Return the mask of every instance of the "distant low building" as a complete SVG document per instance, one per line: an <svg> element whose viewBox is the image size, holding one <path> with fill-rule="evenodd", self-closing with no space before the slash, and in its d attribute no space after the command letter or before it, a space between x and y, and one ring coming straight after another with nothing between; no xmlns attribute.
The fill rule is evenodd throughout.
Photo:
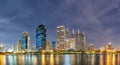
<svg viewBox="0 0 120 65"><path fill-rule="evenodd" d="M90 51L93 51L94 49L94 44L90 44L88 47L89 52Z"/></svg>
<svg viewBox="0 0 120 65"><path fill-rule="evenodd" d="M3 52L4 51L4 47L1 43L0 45L0 52Z"/></svg>
<svg viewBox="0 0 120 65"><path fill-rule="evenodd" d="M107 50L112 50L113 48L111 43L110 41L106 47L107 47Z"/></svg>

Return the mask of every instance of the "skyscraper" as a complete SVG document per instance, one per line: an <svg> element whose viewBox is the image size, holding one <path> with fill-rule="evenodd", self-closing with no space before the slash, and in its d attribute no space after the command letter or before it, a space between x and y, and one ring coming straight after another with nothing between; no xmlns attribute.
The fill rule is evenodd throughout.
<svg viewBox="0 0 120 65"><path fill-rule="evenodd" d="M66 49L65 48L65 43L66 33L65 26L63 25L59 26L57 26L57 49L62 50Z"/></svg>
<svg viewBox="0 0 120 65"><path fill-rule="evenodd" d="M52 48L51 44L47 39L46 44L46 46L45 50L49 52L49 51L53 49Z"/></svg>
<svg viewBox="0 0 120 65"><path fill-rule="evenodd" d="M30 37L28 32L24 32L22 33L21 44L21 49L24 50L30 50Z"/></svg>
<svg viewBox="0 0 120 65"><path fill-rule="evenodd" d="M44 50L46 46L46 26L42 24L38 26L36 32L36 50Z"/></svg>
<svg viewBox="0 0 120 65"><path fill-rule="evenodd" d="M21 40L18 40L17 47L17 52L21 51Z"/></svg>
<svg viewBox="0 0 120 65"><path fill-rule="evenodd" d="M69 29L67 27L66 31L66 35L65 44L65 50L69 50L70 48L70 40L68 39L70 39L69 35L70 37L69 33Z"/></svg>
<svg viewBox="0 0 120 65"><path fill-rule="evenodd" d="M75 49L75 33L73 28L72 33L70 39L70 49L76 50Z"/></svg>
<svg viewBox="0 0 120 65"><path fill-rule="evenodd" d="M80 41L81 43L80 38L80 30L78 30L77 34L76 45L76 50L80 50L80 44L81 46Z"/></svg>
<svg viewBox="0 0 120 65"><path fill-rule="evenodd" d="M86 50L86 37L84 31L81 35L81 50L84 51Z"/></svg>
<svg viewBox="0 0 120 65"><path fill-rule="evenodd" d="M53 50L55 50L56 44L55 40L54 42L53 40L51 44Z"/></svg>

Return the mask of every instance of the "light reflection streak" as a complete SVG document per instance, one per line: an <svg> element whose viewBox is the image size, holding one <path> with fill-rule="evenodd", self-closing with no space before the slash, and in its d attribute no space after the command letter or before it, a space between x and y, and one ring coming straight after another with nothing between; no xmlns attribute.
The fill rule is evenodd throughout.
<svg viewBox="0 0 120 65"><path fill-rule="evenodd" d="M0 55L0 65L4 65L4 56L2 55Z"/></svg>
<svg viewBox="0 0 120 65"><path fill-rule="evenodd" d="M58 65L60 61L59 60L59 55L56 55L55 60L56 60L56 64Z"/></svg>
<svg viewBox="0 0 120 65"><path fill-rule="evenodd" d="M65 55L64 57L65 61L64 59L64 65L70 65L70 55Z"/></svg>
<svg viewBox="0 0 120 65"><path fill-rule="evenodd" d="M93 53L91 56L91 65L95 65L95 55Z"/></svg>
<svg viewBox="0 0 120 65"><path fill-rule="evenodd" d="M104 61L103 63L104 60L103 57L104 57L101 53L100 58L100 65L104 65Z"/></svg>
<svg viewBox="0 0 120 65"><path fill-rule="evenodd" d="M116 57L115 59L115 54L113 54L112 61L112 65L115 65Z"/></svg>
<svg viewBox="0 0 120 65"><path fill-rule="evenodd" d="M18 65L21 65L21 55L18 55L18 59L17 62L18 60Z"/></svg>
<svg viewBox="0 0 120 65"><path fill-rule="evenodd" d="M107 54L106 59L106 65L110 65L111 64L111 60L110 56L111 58L110 54Z"/></svg>
<svg viewBox="0 0 120 65"><path fill-rule="evenodd" d="M120 54L118 54L117 57L117 64L120 65Z"/></svg>
<svg viewBox="0 0 120 65"><path fill-rule="evenodd" d="M45 55L43 53L42 56L42 65L46 65Z"/></svg>
<svg viewBox="0 0 120 65"><path fill-rule="evenodd" d="M37 65L38 61L36 56L34 56L34 65Z"/></svg>
<svg viewBox="0 0 120 65"><path fill-rule="evenodd" d="M54 55L52 53L50 56L50 65L54 65Z"/></svg>

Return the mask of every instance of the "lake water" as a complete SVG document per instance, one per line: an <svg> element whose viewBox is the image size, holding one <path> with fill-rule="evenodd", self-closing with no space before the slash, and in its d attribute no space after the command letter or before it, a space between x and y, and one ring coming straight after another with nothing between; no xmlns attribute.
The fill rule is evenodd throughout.
<svg viewBox="0 0 120 65"><path fill-rule="evenodd" d="M44 55L45 54L41 55L0 55L0 65L120 65L120 54L78 54L76 55L77 54L72 54L56 55L52 55L54 54L48 55Z"/></svg>

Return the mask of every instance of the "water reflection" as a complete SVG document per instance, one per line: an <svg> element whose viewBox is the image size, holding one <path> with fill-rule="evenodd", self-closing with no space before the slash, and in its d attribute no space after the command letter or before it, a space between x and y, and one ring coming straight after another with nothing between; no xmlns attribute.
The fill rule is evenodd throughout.
<svg viewBox="0 0 120 65"><path fill-rule="evenodd" d="M52 54L50 55L46 55L42 54L44 55L0 55L0 65L120 65L120 54L73 54L57 55Z"/></svg>
<svg viewBox="0 0 120 65"><path fill-rule="evenodd" d="M64 55L64 65L70 65L71 64L70 61L70 55Z"/></svg>
<svg viewBox="0 0 120 65"><path fill-rule="evenodd" d="M42 58L42 65L46 65L45 55L43 53Z"/></svg>
<svg viewBox="0 0 120 65"><path fill-rule="evenodd" d="M50 56L50 65L54 65L54 55L52 53Z"/></svg>
<svg viewBox="0 0 120 65"><path fill-rule="evenodd" d="M0 65L4 65L4 56L2 55L0 55Z"/></svg>

